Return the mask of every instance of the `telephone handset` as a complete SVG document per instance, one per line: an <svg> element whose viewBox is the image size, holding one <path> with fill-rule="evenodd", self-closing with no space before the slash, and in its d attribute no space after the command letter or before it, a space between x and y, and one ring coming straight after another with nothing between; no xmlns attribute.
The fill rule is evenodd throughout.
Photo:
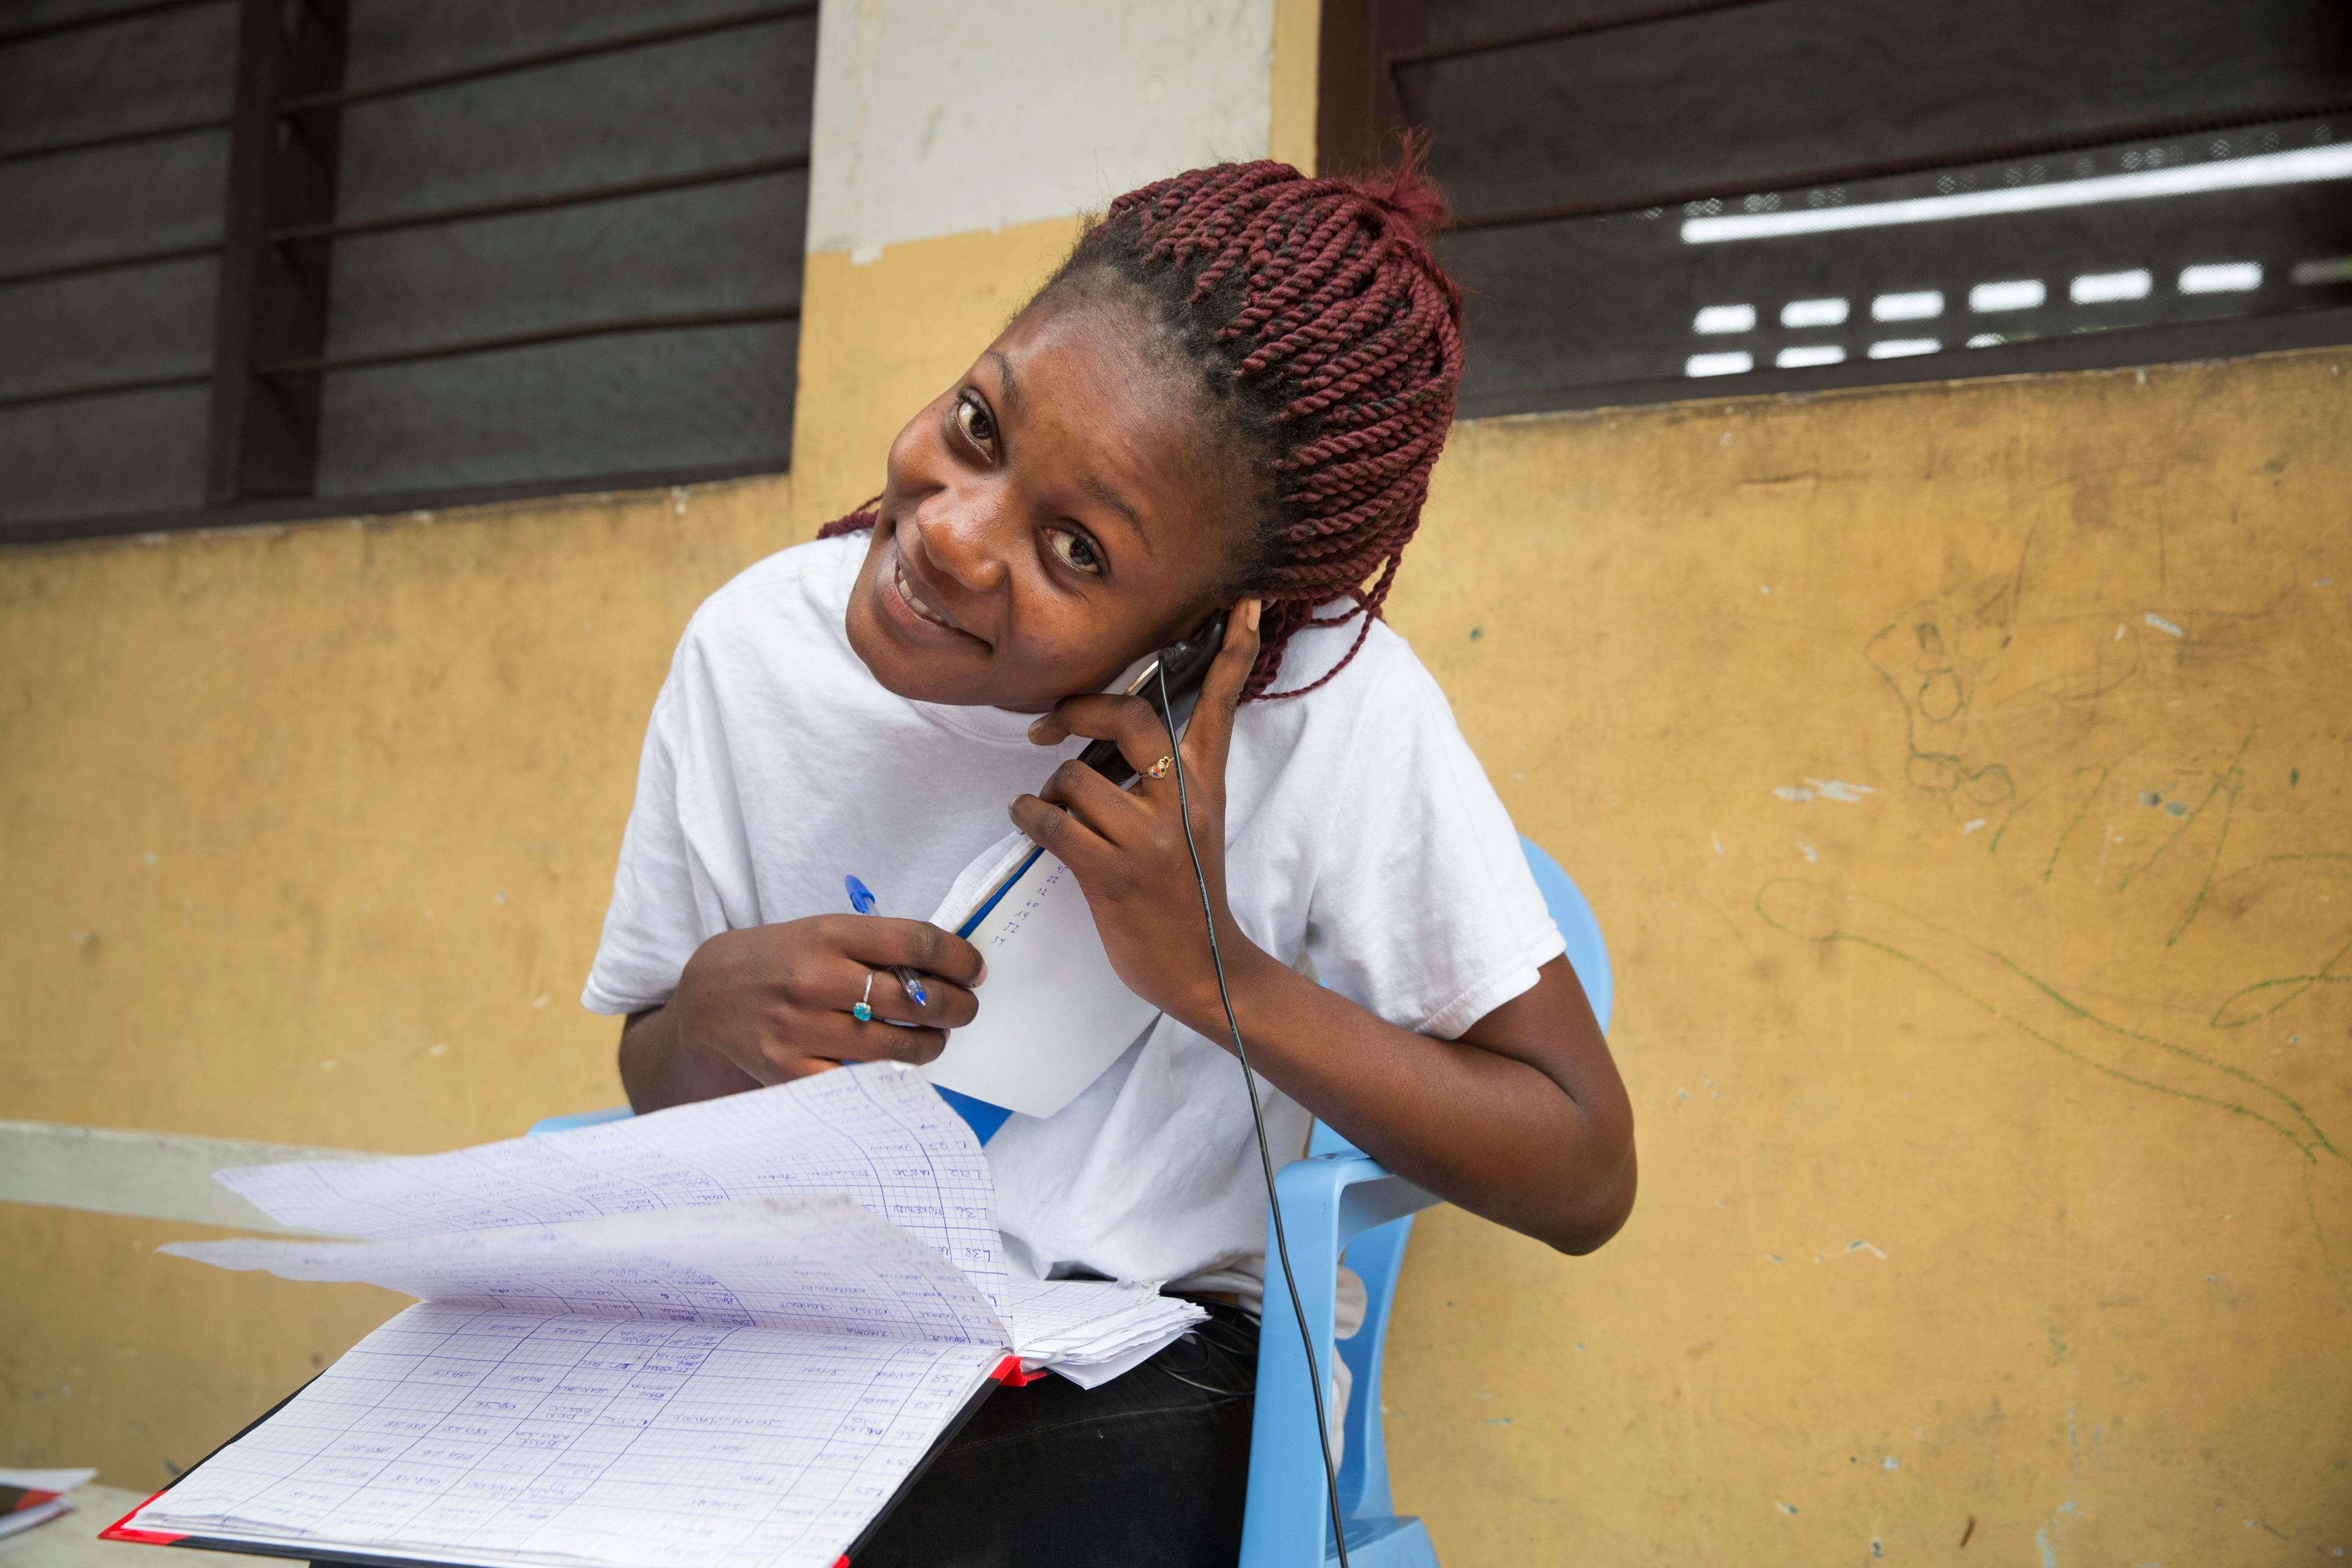
<svg viewBox="0 0 2352 1568"><path fill-rule="evenodd" d="M1190 637L1162 649L1122 693L1143 697L1173 731L1169 710L1185 695L1197 689L1222 647L1228 616L1220 610ZM1000 845L995 874L978 883L968 909L951 928L956 935L969 939L1011 889L1035 865L1045 852L1016 834L1011 842L1026 847L1014 855ZM1092 741L1079 754L1080 762L1122 787L1136 774L1112 739ZM958 906L957 889L951 888L948 901L932 921L945 927L943 917ZM967 878L980 868L967 868Z"/></svg>
<svg viewBox="0 0 2352 1568"><path fill-rule="evenodd" d="M1227 612L1218 611L1190 637L1163 648L1126 689L1124 694L1142 697L1158 713L1172 735L1177 726L1169 708L1198 689L1222 647L1228 620ZM1135 776L1136 769L1127 762L1114 739L1091 742L1080 753L1078 760L1116 784L1123 786Z"/></svg>

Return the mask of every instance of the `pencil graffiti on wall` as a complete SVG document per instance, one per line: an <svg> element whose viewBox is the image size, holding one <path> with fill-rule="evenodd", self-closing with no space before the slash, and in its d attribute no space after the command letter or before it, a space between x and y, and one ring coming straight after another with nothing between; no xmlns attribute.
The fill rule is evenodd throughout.
<svg viewBox="0 0 2352 1568"><path fill-rule="evenodd" d="M1875 857L1850 882L1795 875L1764 881L1753 907L1767 927L1805 942L1872 953L1965 999L2016 1035L2133 1089L2203 1106L2264 1131L2303 1165L2307 1212L2338 1289L2352 1302L2352 1145L2325 1123L2307 1086L2339 1072L2347 1043L2339 1005L2352 981L2352 842L2333 844L2302 776L2314 760L2340 772L2343 737L2278 703L2326 666L2338 634L2315 596L2291 584L2258 610L2226 613L2181 605L2114 605L2029 618L2023 559L2009 578L1971 600L1915 603L1870 638L1863 655L1900 706L1904 787L1895 790L1930 887Z"/></svg>
<svg viewBox="0 0 2352 1568"><path fill-rule="evenodd" d="M2347 1162L2347 1154L2294 1097L2250 1072L2096 1010L2010 954L1895 904L1801 879L1778 879L1759 889L1756 908L1768 925L1804 941L1850 942L1895 959L1948 987L2010 1026L2077 1062L2134 1086L2246 1117L2284 1138L2306 1159Z"/></svg>

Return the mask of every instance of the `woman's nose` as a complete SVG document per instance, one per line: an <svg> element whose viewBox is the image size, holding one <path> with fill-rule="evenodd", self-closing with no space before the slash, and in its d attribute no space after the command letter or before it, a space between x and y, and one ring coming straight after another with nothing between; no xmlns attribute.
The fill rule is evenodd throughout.
<svg viewBox="0 0 2352 1568"><path fill-rule="evenodd" d="M969 591L984 592L995 587L1006 574L1005 531L1009 523L1007 510L992 487L958 488L940 490L923 500L914 514L915 534L925 562L936 571Z"/></svg>

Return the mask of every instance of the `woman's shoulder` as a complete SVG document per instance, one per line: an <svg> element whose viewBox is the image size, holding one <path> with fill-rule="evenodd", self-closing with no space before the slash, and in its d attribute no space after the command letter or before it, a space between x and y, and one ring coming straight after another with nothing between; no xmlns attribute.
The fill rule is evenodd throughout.
<svg viewBox="0 0 2352 1568"><path fill-rule="evenodd" d="M1406 638L1379 619L1315 626L1293 635L1269 699L1244 704L1236 719L1236 747L1282 775L1302 778L1349 775L1366 755L1435 757L1454 752L1464 744L1447 698Z"/></svg>
<svg viewBox="0 0 2352 1568"><path fill-rule="evenodd" d="M1407 640L1383 619L1351 617L1346 621L1310 626L1291 637L1273 687L1274 700L1260 705L1271 710L1289 707L1307 716L1351 719L1372 713L1385 714L1402 704L1418 711L1433 702L1440 710L1447 709L1441 688ZM1304 691L1299 697L1285 698L1282 693Z"/></svg>

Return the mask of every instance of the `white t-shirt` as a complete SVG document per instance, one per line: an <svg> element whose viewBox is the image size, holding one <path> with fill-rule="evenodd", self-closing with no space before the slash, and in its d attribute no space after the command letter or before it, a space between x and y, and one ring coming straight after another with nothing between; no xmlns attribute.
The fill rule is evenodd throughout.
<svg viewBox="0 0 2352 1568"><path fill-rule="evenodd" d="M654 710L600 947L582 998L591 1011L621 1016L665 1004L696 947L720 931L845 910L845 873L871 886L887 915L926 916L965 865L1008 830L1007 806L1085 742L1044 749L1027 740L1027 714L909 701L877 685L846 641L844 615L868 541L863 534L801 545L758 563L711 596L688 624ZM1538 966L1564 952L1506 814L1432 679L1401 637L1376 622L1358 656L1330 683L1299 699L1245 704L1237 714L1226 782L1227 893L1238 926L1259 945L1390 1022L1448 1038L1536 983ZM1244 1082L1230 1052L1164 1016L1081 1096L1050 1119L1013 1116L987 1145L1009 1254L1042 1277L1089 1273L1257 1296L1263 1277L1265 1200ZM1305 630L1288 645L1280 685L1299 686L1332 668L1360 626ZM1278 1163L1303 1152L1310 1121L1303 1108L1262 1082L1266 1131ZM1171 940L1194 940L1198 910L1171 908Z"/></svg>

